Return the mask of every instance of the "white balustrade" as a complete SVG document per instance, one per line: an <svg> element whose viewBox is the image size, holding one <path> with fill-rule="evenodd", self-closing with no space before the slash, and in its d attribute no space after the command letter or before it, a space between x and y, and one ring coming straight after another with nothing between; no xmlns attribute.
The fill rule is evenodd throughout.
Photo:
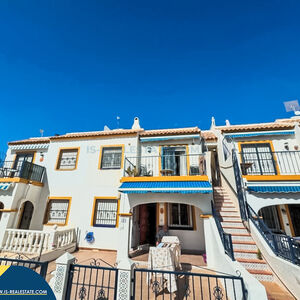
<svg viewBox="0 0 300 300"><path fill-rule="evenodd" d="M10 229L6 229L6 230L2 244L1 250L9 252L15 252L27 254L40 254L42 250L46 251L49 245L44 242L48 240L47 238L50 234L49 232L37 231L30 230Z"/></svg>
<svg viewBox="0 0 300 300"><path fill-rule="evenodd" d="M74 227L69 229L62 230L58 230L54 232L53 243L53 247L56 248L61 248L65 246L70 245L76 242L76 235Z"/></svg>
<svg viewBox="0 0 300 300"><path fill-rule="evenodd" d="M15 252L27 254L36 254L38 255L49 251L53 251L75 243L76 241L76 235L74 227L69 229L57 230L55 229L51 231L35 231L31 230L11 229L6 229L4 237L2 242L1 249L4 252Z"/></svg>

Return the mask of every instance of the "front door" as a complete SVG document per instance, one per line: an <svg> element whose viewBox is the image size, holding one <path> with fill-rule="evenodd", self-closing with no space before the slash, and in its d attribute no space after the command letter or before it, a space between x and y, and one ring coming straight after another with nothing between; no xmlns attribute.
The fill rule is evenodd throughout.
<svg viewBox="0 0 300 300"><path fill-rule="evenodd" d="M19 229L29 229L32 217L33 211L34 208L32 203L29 201L27 201L24 203L23 210L19 227Z"/></svg>
<svg viewBox="0 0 300 300"><path fill-rule="evenodd" d="M144 204L139 206L139 210L140 230L140 245L146 244L155 245L156 239L156 203L153 203L149 204Z"/></svg>

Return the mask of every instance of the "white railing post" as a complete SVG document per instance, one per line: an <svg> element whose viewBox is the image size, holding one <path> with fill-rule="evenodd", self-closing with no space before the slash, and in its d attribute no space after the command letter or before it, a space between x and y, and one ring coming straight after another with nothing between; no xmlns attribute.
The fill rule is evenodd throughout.
<svg viewBox="0 0 300 300"><path fill-rule="evenodd" d="M117 295L116 300L131 300L131 287L132 265L132 261L128 258L129 240L129 236L130 220L131 216L127 213L128 214L120 214L119 217L120 224L119 222L118 245L117 259L118 277Z"/></svg>
<svg viewBox="0 0 300 300"><path fill-rule="evenodd" d="M56 260L56 269L54 272L54 276L50 281L50 286L52 289L55 295L57 300L65 300L67 289L68 281L70 274L70 265L75 262L75 257L69 253L67 252L64 254Z"/></svg>
<svg viewBox="0 0 300 300"><path fill-rule="evenodd" d="M49 250L55 250L53 249L57 248L56 241L57 243L56 231L57 233L56 229L57 231L57 225L54 225L49 235L49 239L48 244Z"/></svg>

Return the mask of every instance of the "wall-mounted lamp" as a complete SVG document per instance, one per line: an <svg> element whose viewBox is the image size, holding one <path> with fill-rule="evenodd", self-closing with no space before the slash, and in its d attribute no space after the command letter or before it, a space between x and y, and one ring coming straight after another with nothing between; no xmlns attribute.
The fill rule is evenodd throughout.
<svg viewBox="0 0 300 300"><path fill-rule="evenodd" d="M288 142L285 142L284 145L285 150L289 150L289 147Z"/></svg>

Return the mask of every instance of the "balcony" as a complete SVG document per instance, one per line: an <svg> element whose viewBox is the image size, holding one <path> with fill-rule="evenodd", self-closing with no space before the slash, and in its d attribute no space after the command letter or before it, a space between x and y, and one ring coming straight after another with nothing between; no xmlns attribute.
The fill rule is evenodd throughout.
<svg viewBox="0 0 300 300"><path fill-rule="evenodd" d="M171 176L201 176L206 175L206 163L204 154L177 154L172 155L145 156L133 157L126 157L124 167L124 177L148 177Z"/></svg>
<svg viewBox="0 0 300 300"><path fill-rule="evenodd" d="M257 151L255 152L240 152L242 164L241 162L242 175L300 175L300 151L286 151L264 152Z"/></svg>
<svg viewBox="0 0 300 300"><path fill-rule="evenodd" d="M0 178L5 178L9 179L14 178L19 178L31 181L33 181L41 183L43 179L44 171L45 173L45 168L43 167L30 162L25 161L21 161L16 164L12 161L1 161L0 164Z"/></svg>

